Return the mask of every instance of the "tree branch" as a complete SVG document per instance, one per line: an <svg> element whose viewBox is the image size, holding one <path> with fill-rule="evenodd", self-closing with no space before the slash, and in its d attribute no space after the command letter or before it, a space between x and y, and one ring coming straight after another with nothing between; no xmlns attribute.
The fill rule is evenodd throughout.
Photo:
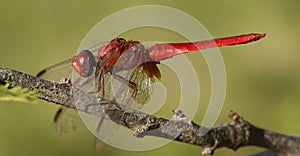
<svg viewBox="0 0 300 156"><path fill-rule="evenodd" d="M38 97L41 99L80 111L102 117L104 114L114 122L118 124L133 130L135 136L142 137L149 135L171 139L178 141L203 147L203 151L202 154L212 154L217 148L226 147L235 150L241 147L252 145L267 148L275 155L300 155L300 138L293 136L286 135L273 132L256 127L245 120L236 113L232 111L229 112L229 116L232 121L217 127L206 127L198 125L190 120L179 110L174 111L173 118L170 120L146 114L129 108L123 105L100 99L93 95L87 94L80 90L67 84L60 84L48 81L20 72L5 68L0 68L0 84L8 84L12 87L16 87L27 88L28 90L35 91Z"/></svg>

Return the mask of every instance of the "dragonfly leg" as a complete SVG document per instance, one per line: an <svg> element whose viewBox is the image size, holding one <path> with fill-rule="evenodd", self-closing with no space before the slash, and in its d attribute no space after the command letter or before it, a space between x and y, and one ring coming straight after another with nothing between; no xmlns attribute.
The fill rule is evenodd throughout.
<svg viewBox="0 0 300 156"><path fill-rule="evenodd" d="M103 145L103 143L98 137L99 132L100 134L100 130L102 126L104 120L104 116L103 118L102 116L99 122L95 133L96 135L94 139L95 139L94 142L94 148L95 150L99 150Z"/></svg>
<svg viewBox="0 0 300 156"><path fill-rule="evenodd" d="M112 74L113 77L117 80L126 85L133 90L131 96L130 100L125 104L129 104L130 103L132 99L134 99L137 95L138 90L136 84L133 82L117 74ZM122 90L121 91L121 87L117 94L118 95L120 95Z"/></svg>
<svg viewBox="0 0 300 156"><path fill-rule="evenodd" d="M100 73L98 87L97 85L97 90L102 92L102 97L104 98L105 93L104 80L104 73L102 70Z"/></svg>
<svg viewBox="0 0 300 156"><path fill-rule="evenodd" d="M91 78L87 78L84 82L80 83L79 81L81 81L81 78L75 80L73 84L72 82L72 86L76 86L82 88L80 87L85 87L87 85L92 82L92 80L96 79L93 77L89 77Z"/></svg>

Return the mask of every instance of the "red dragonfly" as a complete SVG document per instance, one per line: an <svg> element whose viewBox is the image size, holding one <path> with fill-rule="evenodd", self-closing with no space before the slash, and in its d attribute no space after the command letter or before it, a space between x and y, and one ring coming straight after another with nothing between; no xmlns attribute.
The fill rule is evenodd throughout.
<svg viewBox="0 0 300 156"><path fill-rule="evenodd" d="M105 76L108 72L115 79L131 88L132 92L132 97L136 98L138 94L140 85L145 84L149 84L149 82L153 82L155 78L160 79L161 75L157 65L161 61L173 57L173 56L198 50L217 47L240 44L244 44L258 40L266 36L263 34L257 34L254 33L248 34L215 39L195 42L181 43L169 43L157 44L147 49L139 42L130 40L128 41L122 38L116 38L104 45L102 44L98 44L92 47L88 50L84 50L72 59L51 66L43 70L36 75L39 77L43 77L50 74L57 75L50 72L54 71L57 72L59 68L72 65L73 69L82 77L89 77L92 75L99 78L98 85L97 87L99 92L101 91L103 96L105 96ZM127 70L135 70L129 78L123 77L117 73ZM134 76L135 72L139 72L139 75ZM133 75L136 80L132 80Z"/></svg>
<svg viewBox="0 0 300 156"><path fill-rule="evenodd" d="M115 100L116 96L113 95L121 95L122 102L128 103L128 99L132 99L139 104L144 104L150 96L151 92L151 85L155 80L161 78L161 74L157 65L161 61L177 55L204 49L224 46L249 43L263 38L266 34L253 33L241 35L194 42L180 43L166 43L156 44L148 48L147 48L138 41L129 40L127 41L122 38L116 38L107 43L102 43L95 45L88 49L82 51L72 59L56 64L45 69L38 73L37 76L55 81L65 77L71 77L72 68L84 80L83 84L86 84L92 78L96 80L96 90L101 98L109 100ZM113 85L111 77L112 78L123 87L118 87L118 94L112 94ZM58 122L59 117L63 109L59 109L54 122ZM58 77L58 72L63 72L63 76ZM75 81L71 83L77 84ZM125 96L127 100L123 100Z"/></svg>

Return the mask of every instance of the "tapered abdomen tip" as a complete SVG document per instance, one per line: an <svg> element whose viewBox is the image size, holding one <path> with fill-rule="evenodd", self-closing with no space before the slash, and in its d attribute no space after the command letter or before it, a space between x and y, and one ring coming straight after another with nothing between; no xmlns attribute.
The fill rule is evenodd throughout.
<svg viewBox="0 0 300 156"><path fill-rule="evenodd" d="M265 37L266 35L266 33L263 33L259 34L254 34L256 39L257 39L257 40Z"/></svg>

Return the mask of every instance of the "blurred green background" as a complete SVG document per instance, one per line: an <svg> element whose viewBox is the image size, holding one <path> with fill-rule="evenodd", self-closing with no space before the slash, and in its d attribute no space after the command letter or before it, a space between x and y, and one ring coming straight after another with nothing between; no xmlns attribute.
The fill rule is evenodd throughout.
<svg viewBox="0 0 300 156"><path fill-rule="evenodd" d="M206 27L213 37L219 37L252 32L266 32L268 37L258 42L248 45L220 48L226 66L227 76L227 93L224 106L216 125L229 121L227 114L230 109L235 110L253 124L268 129L287 134L300 134L299 118L300 106L300 75L298 71L300 67L300 47L299 43L300 29L299 9L300 1L295 0L281 1L268 0L238 1L234 0L218 1L205 1L201 0L187 1L151 1L141 0L121 1L113 0L107 1L85 0L45 1L31 0L23 1L9 0L0 0L0 67L7 67L28 73L33 74L47 66L72 57L79 46L83 38L90 29L102 19L119 10L134 6L150 4L169 6L184 11L198 20ZM0 155L73 155L148 155L169 154L174 156L183 154L200 155L202 148L182 143L174 142L158 149L142 152L135 152L120 150L105 145L101 151L95 152L92 147L94 137L86 128L61 138L57 138L53 133L52 126L53 117L58 107L50 103L41 101L39 104L9 103L0 103ZM200 77L201 91L201 105L197 116L194 120L199 123L209 100L210 91L208 70L200 54L188 54L187 56L192 62ZM247 155L263 150L256 147L246 147L238 150L237 152L223 148L216 151L215 155ZM157 33L157 40L177 41L166 33ZM138 40L148 38L144 36L139 37L139 33L132 32L124 35L126 38ZM175 107L170 106L157 114L163 117L170 117L170 109ZM164 75L167 70L162 70L163 77L162 81L171 87L176 85ZM176 103L177 99L170 97L166 103ZM149 35L153 36L154 32L150 31Z"/></svg>

